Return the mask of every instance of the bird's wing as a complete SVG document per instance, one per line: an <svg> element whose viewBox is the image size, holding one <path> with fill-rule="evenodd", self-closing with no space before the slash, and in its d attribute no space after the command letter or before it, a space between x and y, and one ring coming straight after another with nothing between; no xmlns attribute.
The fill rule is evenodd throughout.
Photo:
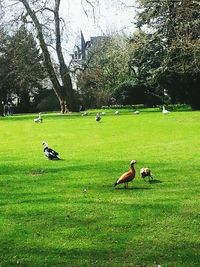
<svg viewBox="0 0 200 267"><path fill-rule="evenodd" d="M48 154L52 155L53 156L57 156L59 153L50 148L47 149Z"/></svg>
<svg viewBox="0 0 200 267"><path fill-rule="evenodd" d="M132 173L130 171L125 173L117 180L117 184L131 181L134 177Z"/></svg>

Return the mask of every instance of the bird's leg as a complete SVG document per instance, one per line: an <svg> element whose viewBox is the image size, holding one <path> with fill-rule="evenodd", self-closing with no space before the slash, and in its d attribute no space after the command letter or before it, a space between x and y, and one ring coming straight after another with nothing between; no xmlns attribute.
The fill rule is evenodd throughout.
<svg viewBox="0 0 200 267"><path fill-rule="evenodd" d="M153 177L151 176L149 176L149 181L150 183L153 179Z"/></svg>

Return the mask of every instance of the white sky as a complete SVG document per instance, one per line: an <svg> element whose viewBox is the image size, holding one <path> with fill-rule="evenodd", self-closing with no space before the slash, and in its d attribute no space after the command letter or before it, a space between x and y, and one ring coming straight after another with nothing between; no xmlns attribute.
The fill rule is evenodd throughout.
<svg viewBox="0 0 200 267"><path fill-rule="evenodd" d="M66 25L70 25L71 31L71 35L69 38L69 43L74 44L77 36L80 32L81 29L87 42L91 36L101 35L113 32L119 32L123 31L130 35L134 31L134 27L133 23L135 15L135 9L130 7L128 8L121 5L121 1L117 0L99 0L100 3L98 7L95 8L95 22L91 7L88 11L88 18L85 14L81 5L82 0L61 0L60 14L66 19ZM133 0L124 0L123 2L133 5L135 1ZM90 7L85 5L83 6L88 9Z"/></svg>

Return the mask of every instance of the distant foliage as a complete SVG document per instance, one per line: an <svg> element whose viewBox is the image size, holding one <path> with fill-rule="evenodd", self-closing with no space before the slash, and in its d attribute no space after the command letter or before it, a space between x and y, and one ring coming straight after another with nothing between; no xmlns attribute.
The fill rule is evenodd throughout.
<svg viewBox="0 0 200 267"><path fill-rule="evenodd" d="M167 93L170 98L166 102L177 103L185 103L189 104L195 109L200 109L200 22L200 6L198 1L177 1L171 0L162 2L162 4L158 1L148 1L138 0L139 7L137 25L140 30L139 35L134 35L132 41L134 46L131 63L132 68L137 67L138 69L137 74L140 80L153 86L161 97L163 96L163 102L167 96L163 92ZM147 32L143 32L145 28L149 28Z"/></svg>
<svg viewBox="0 0 200 267"><path fill-rule="evenodd" d="M43 87L42 81L47 77L42 64L42 58L35 42L32 34L27 31L24 27L21 27L15 34L10 36L7 34L4 46L2 48L2 53L0 59L5 63L2 70L0 72L4 78L0 80L1 94L1 100L5 103L12 103L15 99L14 103L16 104L15 111L18 112L29 112L34 111L34 98Z"/></svg>

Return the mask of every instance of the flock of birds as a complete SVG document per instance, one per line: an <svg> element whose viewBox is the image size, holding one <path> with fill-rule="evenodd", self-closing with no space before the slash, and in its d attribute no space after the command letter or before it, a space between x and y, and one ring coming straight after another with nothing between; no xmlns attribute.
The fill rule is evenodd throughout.
<svg viewBox="0 0 200 267"><path fill-rule="evenodd" d="M98 112L95 117L95 119L97 122L101 121L101 116L107 115L106 114L106 112L102 112L100 113ZM41 112L40 112L38 117L34 119L34 122L37 123L42 123L43 121L41 114ZM168 111L165 107L164 105L162 108L162 112L165 116L166 115L170 113L170 111ZM83 116L85 116L89 115L89 112L86 111L80 114ZM138 115L141 113L139 112L141 111L137 110L133 112L134 115ZM119 115L120 113L119 109L118 111L117 109L114 113L115 115Z"/></svg>
<svg viewBox="0 0 200 267"><path fill-rule="evenodd" d="M102 116L105 115L107 114L104 112L98 113L100 112L98 112L95 117L95 120L98 122L102 121L101 120L101 114ZM162 113L165 115L169 114L171 112L169 111L164 107L166 106L162 106ZM133 112L134 115L138 115L141 113L139 112L141 111L137 110ZM119 115L120 113L119 109L118 111L117 109L114 113L115 115ZM83 114L82 112L82 116L85 116L89 114L88 112L84 112Z"/></svg>
<svg viewBox="0 0 200 267"><path fill-rule="evenodd" d="M124 184L124 188L127 189L128 189L128 183L132 181L135 177L136 172L134 166L136 164L136 160L132 160L130 163L130 170L122 174L116 181L113 185L114 187L120 184ZM47 142L43 142L42 144L44 147L43 151L46 157L50 160L60 160L59 153L52 149L48 146ZM150 168L146 167L140 169L140 174L141 178L145 179L147 177L149 178L149 182L154 179L153 178Z"/></svg>
<svg viewBox="0 0 200 267"><path fill-rule="evenodd" d="M113 186L115 187L116 186L120 184L124 184L124 188L127 189L128 187L128 183L134 180L136 172L134 166L136 164L136 160L132 160L130 163L130 167L129 171L126 172L121 175L116 181ZM48 146L47 142L43 142L42 144L44 148L43 149L44 155L50 160L60 160L59 153L52 149ZM144 167L140 169L140 174L141 178L145 179L147 177L149 178L149 182L154 179L151 171L149 167ZM106 112L96 113L95 119L97 122L101 121L101 115L106 115ZM36 118L34 120L35 123L42 123L43 121L42 116L41 118L41 113L38 114L40 115ZM166 110L164 105L162 108L162 112L165 116L166 115L170 113L170 111ZM140 114L140 112L136 110L134 113L136 115ZM81 114L84 116L88 115L88 112L85 112ZM119 111L118 110L113 114L118 115L119 115Z"/></svg>
<svg viewBox="0 0 200 267"><path fill-rule="evenodd" d="M116 186L120 184L124 184L124 188L127 189L128 189L128 183L132 181L135 177L136 172L134 166L136 164L136 160L132 160L130 163L130 170L122 174L116 181L113 186L115 187ZM43 151L46 157L50 160L60 160L59 153L52 149L48 147L48 146L47 142L43 142L42 144L44 147ZM149 182L154 179L153 178L150 168L146 167L140 169L140 174L141 178L145 179L147 177L149 178Z"/></svg>

